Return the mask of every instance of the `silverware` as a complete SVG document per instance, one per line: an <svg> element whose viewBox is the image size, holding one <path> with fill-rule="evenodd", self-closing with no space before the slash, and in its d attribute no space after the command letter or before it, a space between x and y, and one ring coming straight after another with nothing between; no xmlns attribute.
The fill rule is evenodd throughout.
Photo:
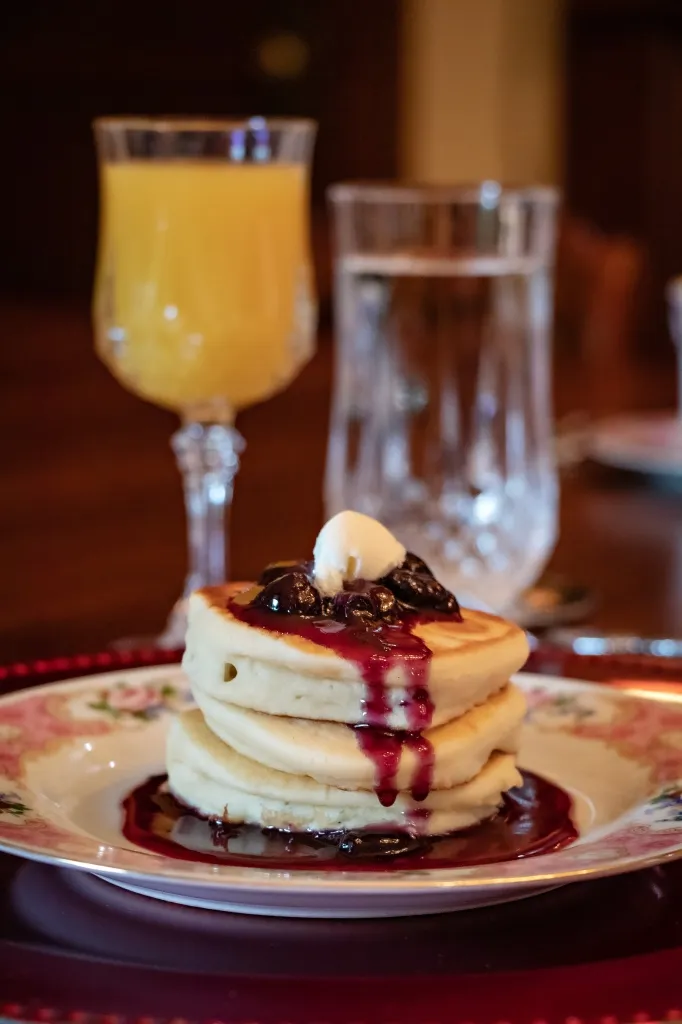
<svg viewBox="0 0 682 1024"><path fill-rule="evenodd" d="M582 655L598 656L617 655L627 655L650 656L664 658L682 658L682 639L646 637L619 633L605 633L598 630L584 627L580 629L562 628L551 629L544 634L541 642Z"/></svg>

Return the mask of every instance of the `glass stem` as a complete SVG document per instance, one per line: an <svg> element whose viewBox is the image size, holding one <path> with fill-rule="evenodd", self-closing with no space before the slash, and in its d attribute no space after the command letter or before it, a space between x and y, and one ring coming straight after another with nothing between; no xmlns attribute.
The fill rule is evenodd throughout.
<svg viewBox="0 0 682 1024"><path fill-rule="evenodd" d="M223 583L228 575L226 552L226 527L232 500L234 479L239 466L239 456L244 447L244 439L233 426L221 423L186 422L172 437L172 445L183 480L188 527L189 567L184 589L183 598L199 587Z"/></svg>

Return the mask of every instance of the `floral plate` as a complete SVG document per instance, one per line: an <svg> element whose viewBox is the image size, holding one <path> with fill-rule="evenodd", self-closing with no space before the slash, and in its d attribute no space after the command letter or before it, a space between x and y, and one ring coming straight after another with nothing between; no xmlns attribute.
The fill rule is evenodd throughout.
<svg viewBox="0 0 682 1024"><path fill-rule="evenodd" d="M258 914L318 917L375 917L444 912L519 898L565 883L629 871L682 855L682 698L679 694L640 690L635 694L609 687L523 673L515 680L526 692L529 704L520 762L571 792L580 839L560 852L511 861L457 869L406 870L377 875L247 868L174 860L135 847L121 835L121 797L146 778L164 770L164 736L171 716L191 703L182 670L172 665L97 675L28 689L0 698L0 849L36 860L91 871L116 884L150 896L196 906Z"/></svg>

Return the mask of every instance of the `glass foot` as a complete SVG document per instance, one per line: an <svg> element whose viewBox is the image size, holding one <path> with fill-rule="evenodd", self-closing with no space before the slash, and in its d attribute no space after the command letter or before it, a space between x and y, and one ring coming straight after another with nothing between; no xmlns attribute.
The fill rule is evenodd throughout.
<svg viewBox="0 0 682 1024"><path fill-rule="evenodd" d="M189 572L185 582L183 596L176 602L161 635L125 637L110 644L110 649L120 652L147 649L175 650L184 648L187 619L188 595L201 587L222 583L227 577L226 554L226 520L231 504L234 478L239 464L239 455L244 447L243 437L230 425L223 423L186 422L172 437L172 446L183 476L188 524L189 554Z"/></svg>

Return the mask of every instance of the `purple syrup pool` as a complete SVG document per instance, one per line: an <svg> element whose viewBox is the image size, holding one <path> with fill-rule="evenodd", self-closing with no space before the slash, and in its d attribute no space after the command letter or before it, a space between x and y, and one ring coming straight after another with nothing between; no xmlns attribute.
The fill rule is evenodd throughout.
<svg viewBox="0 0 682 1024"><path fill-rule="evenodd" d="M289 833L277 830L207 820L180 803L167 789L165 776L153 776L129 794L123 801L125 838L141 848L179 860L276 870L379 871L464 867L525 858L558 850L578 838L571 816L572 800L565 791L534 773L523 772L523 784L505 795L501 810L493 818L470 829L439 837L413 836L398 832L316 833Z"/></svg>

